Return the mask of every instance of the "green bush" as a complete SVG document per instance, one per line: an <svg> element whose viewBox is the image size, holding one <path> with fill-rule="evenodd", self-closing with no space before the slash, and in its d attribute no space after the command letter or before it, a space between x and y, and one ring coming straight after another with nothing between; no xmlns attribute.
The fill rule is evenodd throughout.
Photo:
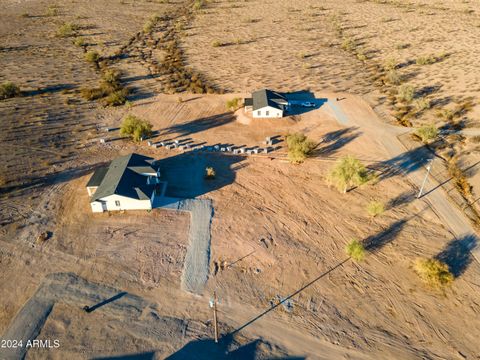
<svg viewBox="0 0 480 360"><path fill-rule="evenodd" d="M384 205L382 202L373 200L367 205L367 211L370 216L375 217L381 215L385 210Z"/></svg>
<svg viewBox="0 0 480 360"><path fill-rule="evenodd" d="M150 136L152 132L152 124L133 115L127 115L124 119L121 126L120 130L120 134L130 136L133 140L137 142L146 137Z"/></svg>
<svg viewBox="0 0 480 360"><path fill-rule="evenodd" d="M111 93L107 96L105 97L104 102L105 106L119 106L125 104L127 100L126 96L128 95L128 89L124 88L125 89L118 90Z"/></svg>
<svg viewBox="0 0 480 360"><path fill-rule="evenodd" d="M237 97L234 98L229 100L227 100L226 105L227 110L233 111L237 110L240 106L241 102L241 99Z"/></svg>
<svg viewBox="0 0 480 360"><path fill-rule="evenodd" d="M452 274L449 270L447 265L440 261L435 259L417 259L414 265L414 269L423 282L432 287L440 288L453 282L454 278Z"/></svg>
<svg viewBox="0 0 480 360"><path fill-rule="evenodd" d="M67 22L66 22L57 29L56 35L59 37L64 37L62 38L74 36L79 28L79 26L75 24Z"/></svg>
<svg viewBox="0 0 480 360"><path fill-rule="evenodd" d="M100 57L99 53L95 51L88 51L85 55L85 57L86 61L92 63L96 63L99 61Z"/></svg>
<svg viewBox="0 0 480 360"><path fill-rule="evenodd" d="M21 94L20 89L17 85L10 81L6 81L0 85L0 100L2 100L18 96Z"/></svg>
<svg viewBox="0 0 480 360"><path fill-rule="evenodd" d="M349 256L356 261L361 261L364 259L366 251L362 243L357 240L352 240L346 245L345 250L348 256Z"/></svg>
<svg viewBox="0 0 480 360"><path fill-rule="evenodd" d="M297 164L304 162L307 157L311 151L315 149L316 145L313 141L309 140L304 134L300 133L296 133L287 135L286 140L288 148L288 158L292 163Z"/></svg>
<svg viewBox="0 0 480 360"><path fill-rule="evenodd" d="M415 94L415 88L411 85L405 84L401 86L400 87L398 91L398 99L401 101L406 103L410 103L413 99Z"/></svg>
<svg viewBox="0 0 480 360"><path fill-rule="evenodd" d="M85 46L85 42L84 38L80 37L77 37L73 42L74 45L80 47Z"/></svg>
<svg viewBox="0 0 480 360"><path fill-rule="evenodd" d="M435 139L438 135L438 130L435 126L434 124L429 124L416 129L415 134L421 138L422 142L427 143Z"/></svg>
<svg viewBox="0 0 480 360"><path fill-rule="evenodd" d="M369 180L369 176L367 170L363 164L353 156L348 155L338 160L335 166L331 170L328 176L328 182L336 186L338 190L345 193L353 186L357 186L361 185L365 183Z"/></svg>

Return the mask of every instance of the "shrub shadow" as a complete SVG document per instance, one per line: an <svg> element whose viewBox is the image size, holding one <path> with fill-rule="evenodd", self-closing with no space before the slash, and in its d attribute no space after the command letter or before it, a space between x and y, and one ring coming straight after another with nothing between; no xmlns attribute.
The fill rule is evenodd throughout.
<svg viewBox="0 0 480 360"><path fill-rule="evenodd" d="M477 241L477 237L473 234L467 234L460 238L450 241L446 246L440 253L435 256L435 259L439 260L447 264L454 277L458 277L464 273L468 266L472 262L472 258L471 251L475 248Z"/></svg>

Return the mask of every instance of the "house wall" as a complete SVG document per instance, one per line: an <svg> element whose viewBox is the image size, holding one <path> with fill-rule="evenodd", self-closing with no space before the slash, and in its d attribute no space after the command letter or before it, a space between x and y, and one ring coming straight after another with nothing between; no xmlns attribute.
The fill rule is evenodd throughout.
<svg viewBox="0 0 480 360"><path fill-rule="evenodd" d="M99 208L96 203L100 204L100 210L101 208L103 212L101 201L105 202L106 211L134 210L147 210L152 209L152 199L142 200L138 200L118 195L112 195L107 197L99 199L99 201L91 202L92 211L97 212ZM118 200L119 205L115 204Z"/></svg>
<svg viewBox="0 0 480 360"><path fill-rule="evenodd" d="M254 118L278 118L283 116L283 111L269 106L258 109L252 112L252 114ZM268 111L268 116L267 114Z"/></svg>
<svg viewBox="0 0 480 360"><path fill-rule="evenodd" d="M90 203L92 211L93 212L102 212L104 211L102 205L102 203L98 201L94 201Z"/></svg>

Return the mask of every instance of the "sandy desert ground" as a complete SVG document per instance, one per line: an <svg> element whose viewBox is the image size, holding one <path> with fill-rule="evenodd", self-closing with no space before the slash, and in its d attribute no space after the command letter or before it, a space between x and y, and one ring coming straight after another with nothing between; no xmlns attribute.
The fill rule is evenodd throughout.
<svg viewBox="0 0 480 360"><path fill-rule="evenodd" d="M141 358L259 358L363 359L380 358L473 359L479 357L480 266L468 252L458 252L456 239L424 199L415 200L416 187L401 172L382 177L380 181L343 194L328 186L325 178L336 158L353 153L369 166L385 160L385 149L360 128L342 126L328 107L277 120L256 121L225 109L225 101L262 86L285 91L310 89L320 97L358 96L362 99L344 102L345 111L368 120L371 115L392 124L409 121L413 127L432 122L459 133L445 137L437 150L447 164L450 158L461 167L479 161L476 128L480 127L478 97L479 4L472 1L304 1L300 4L284 0L214 1L78 1L6 0L0 15L0 82L10 80L21 86L22 96L0 101L0 335L13 334L14 319L42 318L43 323L38 339L60 339L61 349L28 351L26 359L79 359L136 354ZM159 159L170 184L169 196L212 200L214 211L211 227L210 275L202 296L185 293L180 286L190 223L189 213L158 208L152 211L91 215L85 185L93 169L122 154L137 152ZM274 153L250 157L215 154L192 155L135 144L103 129L117 127L129 112L150 121L157 132L154 140L177 138L197 143L260 146L265 137L301 131L320 144L314 156L298 167L287 162L284 141ZM81 89L98 85L102 70L84 60L86 51L99 51L106 67L121 71L123 85L132 89L127 106L105 107L81 97ZM451 288L439 292L422 285L411 266L417 257L447 258L456 278ZM386 81L388 62L404 84L415 86L414 100L406 105L397 101L398 86ZM354 238L370 243L367 259L359 264L345 256L344 245ZM213 327L209 301L214 291L218 294L220 329L225 341L218 346L212 343ZM365 208L372 199L386 203L386 212L372 220ZM474 190L465 201L475 203L480 175L474 169L466 174ZM54 35L65 21L76 24L75 35L63 38ZM207 163L217 169L217 178L209 182L198 175ZM99 303L117 294L122 296L89 314L82 307ZM291 307L271 305L309 284L291 300ZM148 33L142 30L154 13L160 18ZM36 236L46 230L52 235L45 243L37 243ZM46 316L34 311L37 304L50 304ZM417 58L433 56L432 64L421 65ZM420 100L428 100L431 107L418 110ZM168 67L177 56L182 66ZM198 80L184 83L185 73ZM80 37L85 45L73 44ZM111 139L101 145L99 138Z"/></svg>

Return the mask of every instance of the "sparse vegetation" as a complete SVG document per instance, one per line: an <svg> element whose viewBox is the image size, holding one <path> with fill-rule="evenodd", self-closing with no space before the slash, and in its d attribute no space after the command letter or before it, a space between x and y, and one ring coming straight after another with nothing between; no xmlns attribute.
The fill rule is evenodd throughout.
<svg viewBox="0 0 480 360"><path fill-rule="evenodd" d="M121 126L120 131L120 135L126 135L132 138L133 141L137 142L150 136L152 132L152 127L153 127L151 123L145 120L143 120L133 115L129 114L124 119Z"/></svg>
<svg viewBox="0 0 480 360"><path fill-rule="evenodd" d="M415 93L415 89L412 85L404 84L399 87L397 96L399 100L405 103L409 103L413 100Z"/></svg>
<svg viewBox="0 0 480 360"><path fill-rule="evenodd" d="M370 216L372 217L376 217L384 213L385 209L384 205L382 202L374 200L370 201L367 206L367 211Z"/></svg>
<svg viewBox="0 0 480 360"><path fill-rule="evenodd" d="M205 170L205 178L208 179L214 179L216 175L216 172L214 168L212 167L207 167Z"/></svg>
<svg viewBox="0 0 480 360"><path fill-rule="evenodd" d="M345 250L348 256L349 256L356 261L361 261L364 259L366 251L362 243L355 239L351 241L346 245Z"/></svg>
<svg viewBox="0 0 480 360"><path fill-rule="evenodd" d="M229 100L227 100L226 105L227 110L232 111L236 111L241 105L241 99L237 97L234 98Z"/></svg>
<svg viewBox="0 0 480 360"><path fill-rule="evenodd" d="M21 94L20 89L17 85L10 81L6 81L0 85L0 100L2 100L18 96Z"/></svg>
<svg viewBox="0 0 480 360"><path fill-rule="evenodd" d="M421 142L427 143L437 138L438 134L438 130L433 123L428 125L425 125L417 129L416 128L415 134L423 141Z"/></svg>
<svg viewBox="0 0 480 360"><path fill-rule="evenodd" d="M423 282L432 287L439 288L443 287L450 284L454 279L453 275L449 270L447 265L438 260L434 259L417 259L414 265L414 269Z"/></svg>
<svg viewBox="0 0 480 360"><path fill-rule="evenodd" d="M392 69L393 70L388 71L385 76L386 81L392 85L399 85L401 82L401 78L397 71Z"/></svg>
<svg viewBox="0 0 480 360"><path fill-rule="evenodd" d="M94 63L98 63L100 56L98 52L94 51L89 51L85 54L85 58L87 62Z"/></svg>
<svg viewBox="0 0 480 360"><path fill-rule="evenodd" d="M350 155L344 157L340 159L337 163L331 170L328 176L328 181L332 184L337 187L338 190L345 193L352 187L361 185L367 182L369 178L367 170L363 164L357 159Z"/></svg>
<svg viewBox="0 0 480 360"><path fill-rule="evenodd" d="M427 99L423 97L419 99L416 99L414 103L415 109L419 112L424 111L430 108L431 106L430 100Z"/></svg>
<svg viewBox="0 0 480 360"><path fill-rule="evenodd" d="M49 5L46 11L46 16L57 16L59 12L58 7L57 5L53 4L51 5Z"/></svg>
<svg viewBox="0 0 480 360"><path fill-rule="evenodd" d="M304 134L300 133L296 133L287 135L286 139L288 147L288 158L291 162L295 164L299 164L305 161L309 154L315 149L316 145L313 141L309 140Z"/></svg>
<svg viewBox="0 0 480 360"><path fill-rule="evenodd" d="M85 46L85 43L84 38L80 37L77 37L73 42L74 45L80 47Z"/></svg>
<svg viewBox="0 0 480 360"><path fill-rule="evenodd" d="M472 194L472 187L463 171L459 167L455 158L451 158L448 164L448 170L450 174L454 180L455 187L457 188L464 198L469 198Z"/></svg>
<svg viewBox="0 0 480 360"><path fill-rule="evenodd" d="M64 38L69 37L76 35L76 32L79 28L79 26L75 24L68 22L66 22L57 29L56 36Z"/></svg>

